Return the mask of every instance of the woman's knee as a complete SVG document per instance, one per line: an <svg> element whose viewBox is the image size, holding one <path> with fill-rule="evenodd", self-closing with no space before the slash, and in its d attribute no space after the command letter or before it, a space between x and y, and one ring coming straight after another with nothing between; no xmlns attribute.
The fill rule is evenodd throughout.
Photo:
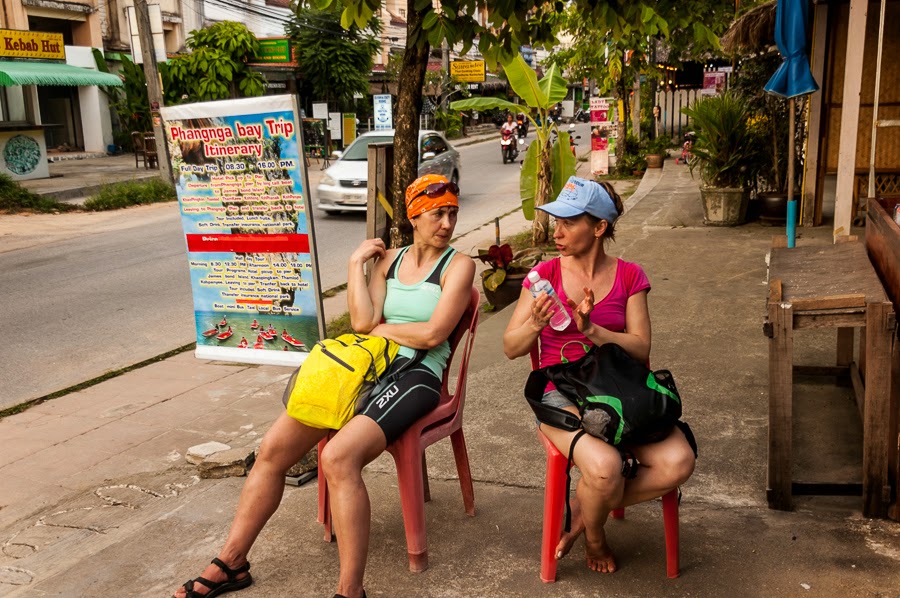
<svg viewBox="0 0 900 598"><path fill-rule="evenodd" d="M329 442L322 451L319 457L320 464L324 469L326 479L331 483L351 476L360 474L362 466L354 456L337 442Z"/></svg>
<svg viewBox="0 0 900 598"><path fill-rule="evenodd" d="M611 454L602 453L592 455L578 465L582 475L583 483L593 491L604 495L613 496L620 492L624 483L624 479L622 475L622 461L618 454Z"/></svg>
<svg viewBox="0 0 900 598"><path fill-rule="evenodd" d="M680 486L688 480L692 474L696 463L696 459L693 451L686 441L684 441L669 447L659 455L656 465L661 469L666 472L671 481L671 487Z"/></svg>

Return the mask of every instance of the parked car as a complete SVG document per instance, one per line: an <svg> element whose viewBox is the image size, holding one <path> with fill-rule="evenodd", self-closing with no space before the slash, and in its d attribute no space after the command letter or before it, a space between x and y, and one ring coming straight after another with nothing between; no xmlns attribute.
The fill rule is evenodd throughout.
<svg viewBox="0 0 900 598"><path fill-rule="evenodd" d="M326 171L317 189L318 208L328 214L344 211L366 211L367 205L368 146L373 143L393 142L394 130L385 130L366 133L357 138L343 153L337 152L339 157ZM430 174L441 174L458 184L461 170L459 154L439 132L429 130L419 132L419 175Z"/></svg>

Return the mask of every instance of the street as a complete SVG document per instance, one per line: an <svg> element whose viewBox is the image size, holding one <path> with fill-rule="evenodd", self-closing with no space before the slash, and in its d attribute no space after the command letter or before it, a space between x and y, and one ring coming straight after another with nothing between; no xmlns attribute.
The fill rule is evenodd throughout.
<svg viewBox="0 0 900 598"><path fill-rule="evenodd" d="M0 352L0 408L12 406L142 361L195 341L192 297L178 206L174 203L112 213L102 228L89 225L57 240L37 241L28 247L0 252L0 301L4 307L0 320L0 329L8 332ZM462 160L460 214L455 236L459 237L492 221L495 217L518 208L518 164L502 164L497 139L458 148ZM316 210L314 214L322 289L327 289L346 283L346 266L350 253L364 239L365 219L363 214L328 216ZM586 149L587 125L579 125L579 150ZM91 214L47 216L56 219L80 217L90 223ZM313 181L319 168L314 162L309 169Z"/></svg>

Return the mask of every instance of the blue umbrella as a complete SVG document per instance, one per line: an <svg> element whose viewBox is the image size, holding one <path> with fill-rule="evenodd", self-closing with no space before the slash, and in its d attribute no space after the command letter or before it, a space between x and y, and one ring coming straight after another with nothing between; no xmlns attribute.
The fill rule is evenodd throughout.
<svg viewBox="0 0 900 598"><path fill-rule="evenodd" d="M819 87L811 73L806 48L808 13L808 0L778 0L776 15L775 34L776 43L783 58L782 64L764 87L765 91L789 99L789 138L790 150L788 156L788 198L787 227L788 247L795 247L797 208L797 203L793 198L794 164L794 98L817 91Z"/></svg>

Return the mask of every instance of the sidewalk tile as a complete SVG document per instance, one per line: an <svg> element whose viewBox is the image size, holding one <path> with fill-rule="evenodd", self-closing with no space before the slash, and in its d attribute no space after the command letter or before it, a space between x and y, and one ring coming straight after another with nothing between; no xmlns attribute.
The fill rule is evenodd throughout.
<svg viewBox="0 0 900 598"><path fill-rule="evenodd" d="M121 454L129 457L148 460L158 465L161 470L175 465L181 465L185 463L184 456L190 447L210 441L209 435L179 429L175 429L148 440L121 453Z"/></svg>
<svg viewBox="0 0 900 598"><path fill-rule="evenodd" d="M4 472L2 476L3 482L0 486L0 529L5 536L8 526L26 516L40 511L49 505L55 504L69 494L69 490L58 483L47 483Z"/></svg>
<svg viewBox="0 0 900 598"><path fill-rule="evenodd" d="M71 442L63 442L23 458L14 463L0 468L0 479L4 479L7 474L28 479L35 482L57 484L63 478L68 477L79 471L86 469L111 457L114 453L95 448L91 449Z"/></svg>

